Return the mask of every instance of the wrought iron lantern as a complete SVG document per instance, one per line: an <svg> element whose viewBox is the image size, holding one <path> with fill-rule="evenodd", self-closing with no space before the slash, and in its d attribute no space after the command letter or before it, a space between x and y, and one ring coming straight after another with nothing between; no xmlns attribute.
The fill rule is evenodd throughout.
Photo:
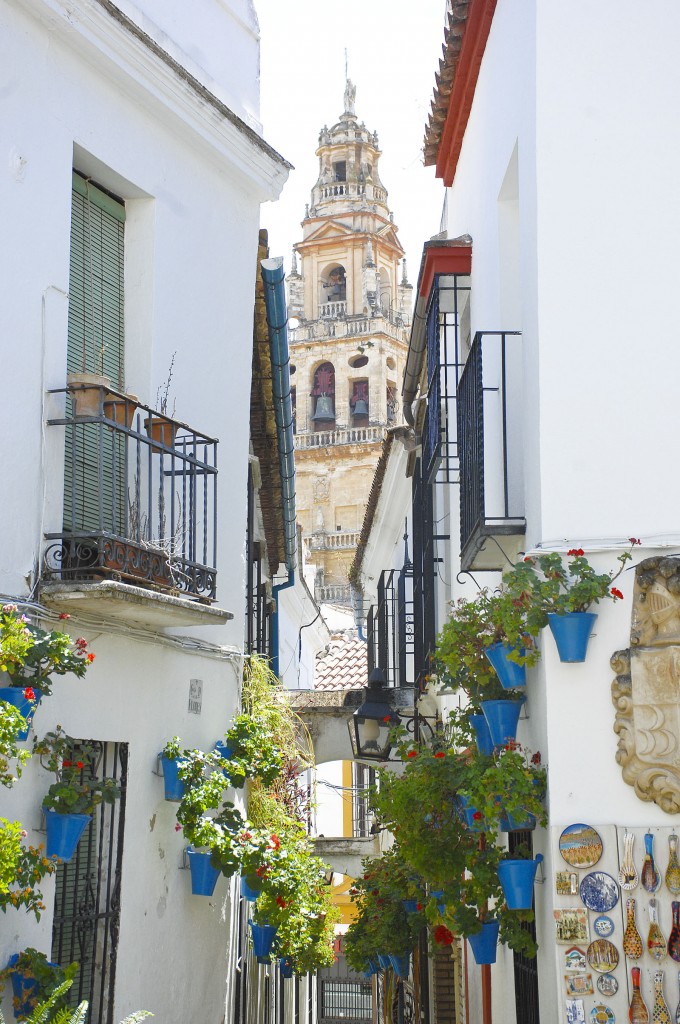
<svg viewBox="0 0 680 1024"><path fill-rule="evenodd" d="M367 686L364 690L364 700L354 713L348 724L354 758L360 760L369 760L384 761L388 759L392 748L391 731L399 723L399 717L389 700L383 672L380 668L374 668L370 674Z"/></svg>

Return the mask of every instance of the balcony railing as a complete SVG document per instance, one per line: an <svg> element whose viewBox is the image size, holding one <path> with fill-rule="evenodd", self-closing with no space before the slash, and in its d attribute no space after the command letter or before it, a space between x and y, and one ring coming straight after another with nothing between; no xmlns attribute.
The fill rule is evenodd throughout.
<svg viewBox="0 0 680 1024"><path fill-rule="evenodd" d="M113 579L200 599L215 599L216 589L217 507L217 441L166 415L125 396L102 387L73 387L69 389L64 418L49 419L49 426L64 428L65 464L63 530L45 535L49 542L44 555L44 576L52 580L73 581Z"/></svg>
<svg viewBox="0 0 680 1024"><path fill-rule="evenodd" d="M410 319L395 310L378 312L372 317L351 315L338 320L330 319L331 314L326 315L320 312L320 319L306 322L298 327L290 329L289 335L291 344L336 338L371 336L378 334L383 334L392 339L404 342L407 341Z"/></svg>
<svg viewBox="0 0 680 1024"><path fill-rule="evenodd" d="M343 317L346 315L347 305L346 301L333 301L320 304L319 311L320 317L325 318Z"/></svg>
<svg viewBox="0 0 680 1024"><path fill-rule="evenodd" d="M463 569L481 569L502 568L507 559L513 560L516 544L509 543L504 554L499 545L499 538L524 535L525 529L521 455L522 451L521 423L522 411L521 384L521 338L517 332L477 332L459 383L457 402L457 443L460 467L461 561Z"/></svg>
<svg viewBox="0 0 680 1024"><path fill-rule="evenodd" d="M295 448L299 450L321 447L366 443L374 443L383 440L385 430L384 426L369 426L335 430L321 431L308 434L295 434Z"/></svg>
<svg viewBox="0 0 680 1024"><path fill-rule="evenodd" d="M360 531L337 531L334 533L317 533L305 538L305 543L310 551L327 550L351 550L356 548L358 544L360 535Z"/></svg>
<svg viewBox="0 0 680 1024"><path fill-rule="evenodd" d="M351 605L351 589L349 584L343 585L336 584L334 585L323 585L315 586L314 591L315 601L322 602L347 605Z"/></svg>

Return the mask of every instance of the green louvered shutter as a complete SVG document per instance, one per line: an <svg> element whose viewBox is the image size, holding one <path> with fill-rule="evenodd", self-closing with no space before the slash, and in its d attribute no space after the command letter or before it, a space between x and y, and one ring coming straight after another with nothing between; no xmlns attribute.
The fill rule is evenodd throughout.
<svg viewBox="0 0 680 1024"><path fill-rule="evenodd" d="M115 390L124 391L124 205L75 172L73 176L70 260L67 370L74 373L85 372L105 374ZM102 530L113 533L120 533L127 493L124 478L124 437L112 430L95 424L76 425L75 453L70 427L66 431L66 464L64 506L64 523L67 530Z"/></svg>

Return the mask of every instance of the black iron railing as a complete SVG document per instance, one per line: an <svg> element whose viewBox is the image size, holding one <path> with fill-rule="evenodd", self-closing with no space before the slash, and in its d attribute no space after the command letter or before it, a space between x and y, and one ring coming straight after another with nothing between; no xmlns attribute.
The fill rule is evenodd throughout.
<svg viewBox="0 0 680 1024"><path fill-rule="evenodd" d="M477 332L458 386L457 412L458 424L458 452L460 471L461 557L464 569L481 544L484 536L524 531L523 507L518 459L521 452L521 401L517 387L510 385L510 373L517 374L520 332Z"/></svg>
<svg viewBox="0 0 680 1024"><path fill-rule="evenodd" d="M64 519L62 532L46 534L48 542L44 559L44 575L47 579L80 580L111 578L203 599L214 599L216 592L217 504L217 441L129 397L101 387L75 387L68 389L65 417L49 420L49 425L64 427L65 441Z"/></svg>

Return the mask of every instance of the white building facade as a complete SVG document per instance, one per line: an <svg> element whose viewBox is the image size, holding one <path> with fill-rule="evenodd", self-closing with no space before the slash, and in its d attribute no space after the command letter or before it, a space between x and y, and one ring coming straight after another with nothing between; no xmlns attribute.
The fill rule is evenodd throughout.
<svg viewBox="0 0 680 1024"><path fill-rule="evenodd" d="M235 887L221 878L213 899L192 897L172 803L165 801L156 755L174 734L190 746L210 750L238 710L245 623L244 557L253 312L260 203L277 198L290 166L262 140L258 106L259 30L249 0L204 0L200 3L7 1L0 6L3 94L1 203L6 255L1 342L7 392L2 412L4 500L0 592L45 626L58 624L87 639L96 659L84 680L61 679L36 713L34 729L39 736L60 723L71 736L100 743L103 769L117 776L124 792L114 814L99 814L85 855L43 882L46 910L39 921L10 910L0 928L0 962L29 945L57 960L83 964L74 992L91 1001L91 1021L117 1021L134 1009L147 1008L160 1020L233 1021L240 952L233 939L238 899ZM3 814L22 821L34 845L42 839L41 797L52 780L34 759L3 801ZM89 414L75 407L66 372L105 375Z"/></svg>

